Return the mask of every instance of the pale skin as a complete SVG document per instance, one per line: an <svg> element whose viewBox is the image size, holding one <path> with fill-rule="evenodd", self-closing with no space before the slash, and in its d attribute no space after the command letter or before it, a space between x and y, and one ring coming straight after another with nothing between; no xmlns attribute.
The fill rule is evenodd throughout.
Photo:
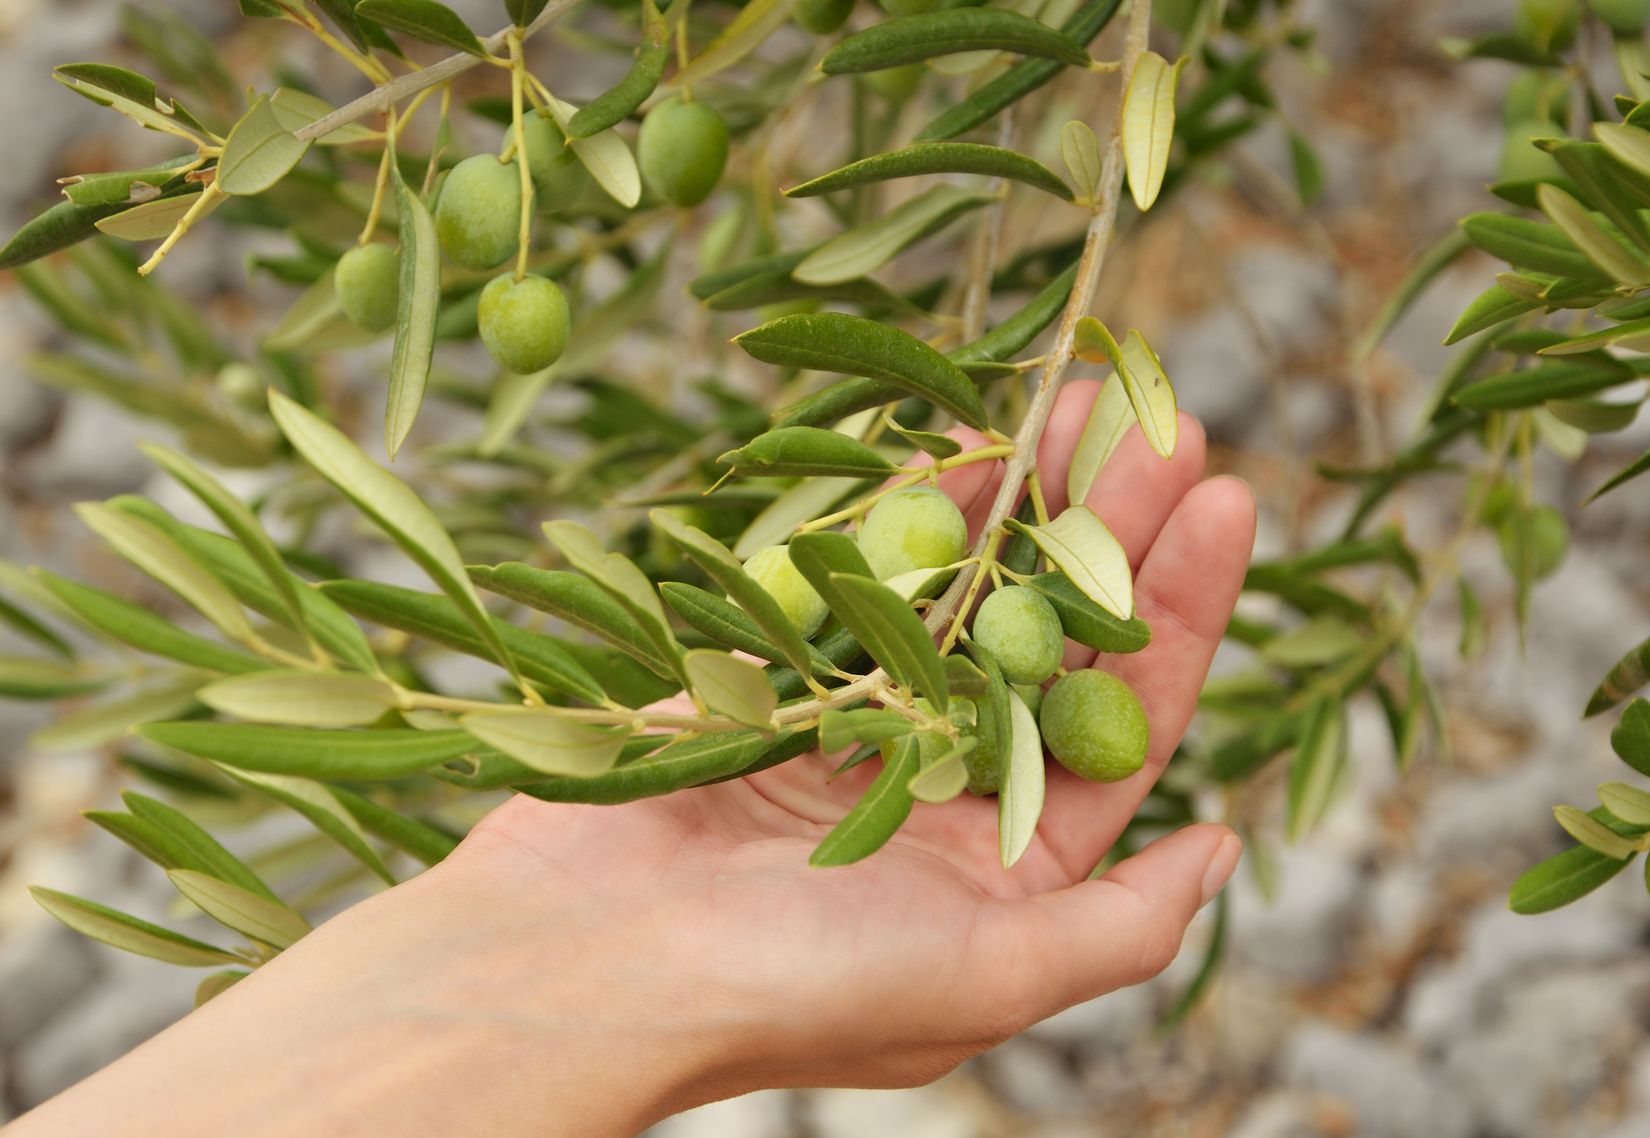
<svg viewBox="0 0 1650 1138"><path fill-rule="evenodd" d="M1031 848L1012 872L998 864L994 801L967 797L919 807L885 850L849 868L809 869L807 855L875 775L867 763L828 783L832 759L814 754L742 780L617 807L550 804L519 796L492 812L445 863L336 917L250 977L135 1051L6 1128L7 1138L68 1135L357 1135L624 1136L688 1107L762 1087L921 1085L1060 1009L1151 978L1174 958L1190 920L1228 881L1242 851L1236 835L1218 824L1188 826L1088 880L1163 768L1183 732L1240 587L1253 542L1254 500L1239 480L1204 477L1204 435L1185 415L1174 459L1158 459L1135 430L1116 452L1088 500L1127 548L1137 572L1137 606L1155 633L1145 652L1113 659L1068 645L1066 667L1101 666L1126 678L1145 703L1153 738L1145 770L1117 784L1088 784L1051 765L1046 809ZM1074 381L1063 390L1037 456L1051 512L1065 508L1065 470L1098 385ZM940 483L978 526L1003 473L996 462L946 473Z"/></svg>

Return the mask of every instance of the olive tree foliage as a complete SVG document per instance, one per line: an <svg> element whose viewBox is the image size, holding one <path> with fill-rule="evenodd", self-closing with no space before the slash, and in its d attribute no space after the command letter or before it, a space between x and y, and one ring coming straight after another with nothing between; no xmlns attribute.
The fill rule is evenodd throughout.
<svg viewBox="0 0 1650 1138"><path fill-rule="evenodd" d="M1090 314L1103 260L1176 194L1219 172L1222 147L1265 125L1287 130L1300 198L1319 193L1318 160L1270 93L1267 68L1278 53L1313 50L1287 0L1014 0L997 4L764 0L730 4L505 0L498 30L480 35L438 0L242 0L273 34L317 38L361 93L334 107L291 70L249 92L228 75L212 44L180 20L129 10L126 35L150 75L99 61L58 67L59 83L175 143L175 156L146 169L80 175L0 253L70 343L29 361L39 380L149 420L173 442L146 452L214 521L202 527L134 495L77 508L89 530L196 614L185 621L56 573L0 564L0 617L30 649L0 659L0 695L64 702L37 749L108 749L146 786L91 819L162 867L186 899L242 940L221 948L68 894L38 889L40 903L74 928L124 949L217 971L200 988L205 1000L307 932L306 911L446 856L481 810L508 788L551 801L617 803L742 776L820 750L882 771L812 856L822 870L874 855L919 803L995 793L1005 867L1028 846L1042 807L1046 751L1085 778L1120 779L1141 767L1147 736L1137 697L1120 680L1058 669L1065 640L1114 654L1147 647L1126 554L1084 498L1119 440L1134 425L1161 456L1176 448L1176 395L1151 344ZM1379 698L1401 764L1439 736L1438 706L1411 639L1418 616L1441 586L1459 587L1471 630L1477 606L1457 567L1465 542L1496 532L1521 597L1563 554L1563 517L1530 499L1526 457L1539 444L1573 454L1589 430L1620 429L1637 408L1595 397L1634 378L1645 258L1639 4L1596 5L1623 57L1619 122L1562 56L1580 8L1523 4L1516 29L1460 50L1518 58L1532 69L1513 95L1516 175L1498 187L1512 212L1477 217L1425 259L1359 348L1367 352L1436 271L1472 242L1514 265L1457 328L1462 348L1416 438L1381 468L1327 472L1357 490L1342 536L1318 548L1253 566L1246 585L1273 616L1235 619L1228 633L1254 667L1207 686L1204 720L1119 843L1117 857L1224 797L1244 824L1261 773L1286 763L1288 836L1311 829L1345 781L1348 701ZM169 252L219 226L285 234L285 250L248 261L292 297L245 352L166 285ZM1547 908L1618 870L1650 833L1650 795L1616 783L1593 814L1560 813L1582 844L1514 891L1515 908ZM1061 383L1080 365L1111 369L1072 461L1064 510L1051 516L1033 459ZM1417 551L1382 510L1397 489L1470 466L1458 537ZM317 527L339 512L423 571L425 589L349 577L321 552ZM689 318L714 330L717 354L706 375L638 375L629 343L671 344ZM316 837L241 859L207 832L271 809L297 812ZM975 539L934 480L976 462L1002 462L1003 483ZM333 378L339 361L380 340L389 345L364 432ZM624 61L608 90L534 67L548 37ZM1650 706L1636 701L1617 735L1623 757L1650 774ZM1612 672L1593 711L1622 699L1645 678L1645 649ZM249 502L223 483L232 466L280 472ZM812 114L821 122L804 154L777 142ZM455 654L493 672L488 683L449 681ZM1598 143L1563 138L1564 109L1578 123L1597 116ZM1054 237L1010 248L1026 216ZM1106 107L1102 122L1070 118L1070 107Z"/></svg>

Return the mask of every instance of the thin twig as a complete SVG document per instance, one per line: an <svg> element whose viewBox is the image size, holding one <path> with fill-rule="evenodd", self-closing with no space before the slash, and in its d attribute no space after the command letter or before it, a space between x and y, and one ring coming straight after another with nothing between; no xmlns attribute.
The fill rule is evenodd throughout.
<svg viewBox="0 0 1650 1138"><path fill-rule="evenodd" d="M294 132L295 137L304 141L317 139L351 122L380 111L423 90L446 82L484 62L507 44L508 35L517 30L513 24L480 40L487 55L481 56L460 52L418 71L398 77ZM576 4L579 0L550 0L549 5L519 34L525 39L551 24Z"/></svg>

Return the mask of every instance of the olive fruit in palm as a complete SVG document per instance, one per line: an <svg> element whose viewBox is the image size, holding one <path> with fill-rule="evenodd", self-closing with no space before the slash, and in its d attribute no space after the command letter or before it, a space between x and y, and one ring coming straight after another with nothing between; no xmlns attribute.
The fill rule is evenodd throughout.
<svg viewBox="0 0 1650 1138"><path fill-rule="evenodd" d="M677 97L661 103L647 113L637 139L637 162L646 185L659 197L677 206L693 206L707 198L720 179L728 154L728 128L718 113L700 101L689 102Z"/></svg>
<svg viewBox="0 0 1650 1138"><path fill-rule="evenodd" d="M971 627L973 639L995 659L1007 681L1019 684L1037 684L1048 678L1060 664L1064 646L1064 637L1058 615L1048 600L1035 590L1022 586L1006 586L991 593L979 607Z"/></svg>
<svg viewBox="0 0 1650 1138"><path fill-rule="evenodd" d="M395 250L384 244L372 243L351 248L339 259L334 274L334 286L338 300L346 317L361 329L374 332L382 331L394 324L397 316L399 287L399 256Z"/></svg>
<svg viewBox="0 0 1650 1138"><path fill-rule="evenodd" d="M543 213L559 212L571 206L583 195L591 180L588 171L566 141L565 136L555 122L546 115L536 113L525 117L523 124L529 173L533 184L536 208Z"/></svg>
<svg viewBox="0 0 1650 1138"><path fill-rule="evenodd" d="M829 612L827 604L793 563L785 546L767 546L751 556L744 564L745 572L772 597L804 638L811 637L823 624Z"/></svg>
<svg viewBox="0 0 1650 1138"><path fill-rule="evenodd" d="M518 251L521 214L521 187L516 163L502 163L492 155L476 155L459 162L449 173L441 189L433 218L440 248L451 262L474 271L498 267Z"/></svg>
<svg viewBox="0 0 1650 1138"><path fill-rule="evenodd" d="M495 360L508 371L521 374L539 371L553 363L565 348L569 330L568 306L561 290L555 283L541 276L529 275L517 281L508 273L489 282L481 292L478 310L478 330L485 347Z"/></svg>
<svg viewBox="0 0 1650 1138"><path fill-rule="evenodd" d="M878 502L863 521L858 533L859 549L878 580L886 580L914 570L940 568L962 559L967 545L967 525L960 511L947 495L933 487L911 487L892 491Z"/></svg>
<svg viewBox="0 0 1650 1138"><path fill-rule="evenodd" d="M798 0L794 18L799 26L814 35L825 35L837 31L846 21L852 11L854 0Z"/></svg>
<svg viewBox="0 0 1650 1138"><path fill-rule="evenodd" d="M1144 710L1138 698L1125 682L1104 671L1085 669L1065 675L1047 691L1038 719L1044 744L1056 760L1078 776L1091 781L1108 782L1126 778L1143 767L1150 735Z"/></svg>

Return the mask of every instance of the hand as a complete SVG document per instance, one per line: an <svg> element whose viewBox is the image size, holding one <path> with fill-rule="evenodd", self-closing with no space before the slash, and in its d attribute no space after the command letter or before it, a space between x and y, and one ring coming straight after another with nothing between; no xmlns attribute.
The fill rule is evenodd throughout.
<svg viewBox="0 0 1650 1138"><path fill-rule="evenodd" d="M457 872L505 876L524 894L569 879L653 931L660 959L683 971L672 980L723 1003L724 1024L736 1026L712 1080L690 1097L698 1099L769 1085L901 1086L925 1082L1063 1007L1145 980L1169 964L1193 915L1228 879L1240 853L1238 838L1222 826L1195 826L1163 839L1093 882L1086 880L1146 795L1182 736L1246 571L1254 530L1253 498L1237 479L1202 480L1205 441L1196 421L1183 414L1177 454L1165 462L1133 431L1106 466L1088 500L1128 550L1137 574L1138 609L1153 628L1153 643L1140 654L1096 660L1093 651L1068 644L1067 668L1102 666L1126 678L1145 702L1153 738L1145 770L1117 784L1090 784L1051 763L1046 807L1033 845L1011 872L998 862L995 801L965 796L942 805L919 805L886 848L858 865L822 870L807 866L809 852L860 796L877 771L872 762L831 780L838 759L816 753L738 781L615 808L560 805L519 797L484 820L453 859ZM1079 381L1061 391L1038 461L1051 513L1065 508L1066 471L1099 385ZM974 464L940 478L978 533L1003 474L1000 464ZM959 430L964 446L986 445L981 437Z"/></svg>
<svg viewBox="0 0 1650 1138"><path fill-rule="evenodd" d="M1203 480L1203 434L1185 415L1174 459L1158 459L1135 430L1116 451L1088 499L1132 557L1138 609L1154 630L1151 646L1136 655L1101 659L1068 645L1066 667L1103 666L1125 677L1144 701L1152 738L1145 770L1117 784L1089 784L1051 764L1046 806L1033 844L1012 872L998 864L995 803L966 796L943 805L918 805L898 835L877 855L847 868L810 869L807 856L875 776L870 763L829 781L835 762L817 753L740 780L617 807L550 804L519 796L497 809L437 868L340 915L161 1036L16 1124L15 1134L179 1134L624 1135L693 1105L768 1085L904 1086L926 1082L1054 1011L1153 976L1173 959L1189 921L1233 873L1241 846L1225 827L1199 824L1159 840L1094 881L1087 880L1161 772L1182 735L1246 571L1254 530L1253 499L1236 479ZM1064 509L1066 470L1098 385L1079 381L1063 389L1037 457L1050 510ZM940 482L979 527L1003 470L980 463L942 475Z"/></svg>

